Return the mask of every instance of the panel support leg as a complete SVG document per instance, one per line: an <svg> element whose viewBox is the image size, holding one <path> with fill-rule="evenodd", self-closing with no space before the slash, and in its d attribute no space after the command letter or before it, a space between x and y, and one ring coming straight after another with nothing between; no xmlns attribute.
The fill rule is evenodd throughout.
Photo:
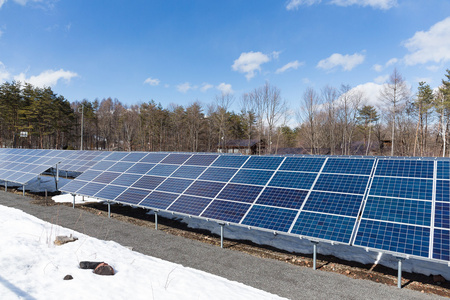
<svg viewBox="0 0 450 300"><path fill-rule="evenodd" d="M75 200L76 194L72 194L73 198L73 208L75 208Z"/></svg>
<svg viewBox="0 0 450 300"><path fill-rule="evenodd" d="M112 217L111 216L111 208L109 200L107 203L108 207L108 218Z"/></svg>
<svg viewBox="0 0 450 300"><path fill-rule="evenodd" d="M219 224L221 228L220 232L221 232L221 241L220 243L222 249L223 247L224 233L224 229L225 223L219 223Z"/></svg>
<svg viewBox="0 0 450 300"><path fill-rule="evenodd" d="M158 212L160 212L156 210L154 211L155 219L155 230L158 230Z"/></svg>
<svg viewBox="0 0 450 300"><path fill-rule="evenodd" d="M7 192L7 184L6 180L4 184L5 188L5 192Z"/></svg>
<svg viewBox="0 0 450 300"><path fill-rule="evenodd" d="M317 268L317 262L316 264L317 256L317 248L318 242L314 241L311 241L311 242L313 245L313 270L316 270Z"/></svg>
<svg viewBox="0 0 450 300"><path fill-rule="evenodd" d="M23 187L23 196L25 196L25 185L23 185L22 189Z"/></svg>
<svg viewBox="0 0 450 300"><path fill-rule="evenodd" d="M398 288L402 288L402 262L404 259L405 258L397 257L398 263L398 281L397 286Z"/></svg>

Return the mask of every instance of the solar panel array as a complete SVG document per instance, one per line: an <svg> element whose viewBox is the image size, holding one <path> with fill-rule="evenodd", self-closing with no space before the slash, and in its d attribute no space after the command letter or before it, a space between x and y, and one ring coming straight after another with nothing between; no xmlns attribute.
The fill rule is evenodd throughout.
<svg viewBox="0 0 450 300"><path fill-rule="evenodd" d="M81 173L85 171L90 168L90 167L110 154L112 152L104 151L77 150L73 151L69 151L72 153L65 158L58 166L58 170L77 172Z"/></svg>
<svg viewBox="0 0 450 300"><path fill-rule="evenodd" d="M54 167L67 156L71 154L71 152L60 150L27 149L22 149L0 148L0 180L17 183L24 185L48 169Z"/></svg>

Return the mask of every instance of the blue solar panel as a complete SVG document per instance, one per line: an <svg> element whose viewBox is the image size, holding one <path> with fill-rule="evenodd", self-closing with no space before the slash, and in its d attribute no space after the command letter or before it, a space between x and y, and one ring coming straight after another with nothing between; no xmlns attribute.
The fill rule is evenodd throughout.
<svg viewBox="0 0 450 300"><path fill-rule="evenodd" d="M124 172L135 164L128 162L118 162L112 166L108 169L108 171L119 172Z"/></svg>
<svg viewBox="0 0 450 300"><path fill-rule="evenodd" d="M219 193L225 184L224 183L210 182L197 180L185 191L185 194L213 198Z"/></svg>
<svg viewBox="0 0 450 300"><path fill-rule="evenodd" d="M353 195L333 193L321 192L311 192L303 208L303 210L318 212L328 213L348 216L357 217L358 215L363 198L363 196L359 195Z"/></svg>
<svg viewBox="0 0 450 300"><path fill-rule="evenodd" d="M314 187L314 190L321 191L328 191L346 193L360 194L364 194L369 178L368 176L348 175L326 174L322 173L319 177Z"/></svg>
<svg viewBox="0 0 450 300"><path fill-rule="evenodd" d="M60 190L66 192L70 193L74 193L79 189L84 186L87 182L74 180L72 180L60 188Z"/></svg>
<svg viewBox="0 0 450 300"><path fill-rule="evenodd" d="M374 177L370 191L370 195L379 196L383 196L405 198L415 199L432 200L432 193L433 181L425 179L402 178L386 177Z"/></svg>
<svg viewBox="0 0 450 300"><path fill-rule="evenodd" d="M264 187L232 184L228 184L217 197L218 198L226 200L231 200L250 203L254 202L254 201Z"/></svg>
<svg viewBox="0 0 450 300"><path fill-rule="evenodd" d="M450 202L450 181L444 180L436 180L436 201L439 201Z"/></svg>
<svg viewBox="0 0 450 300"><path fill-rule="evenodd" d="M178 194L167 193L163 192L154 191L144 199L140 204L140 205L159 209L166 209L178 196Z"/></svg>
<svg viewBox="0 0 450 300"><path fill-rule="evenodd" d="M129 187L130 186L134 184L141 176L142 175L132 174L121 174L121 175L111 182L111 184Z"/></svg>
<svg viewBox="0 0 450 300"><path fill-rule="evenodd" d="M354 244L360 246L401 253L424 257L428 257L430 238L430 229L427 227L421 227L417 226L378 221L368 220L362 219L360 225Z"/></svg>
<svg viewBox="0 0 450 300"><path fill-rule="evenodd" d="M140 161L143 157L147 155L147 153L139 152L133 152L131 153L130 153L121 160L122 161L132 162L136 162Z"/></svg>
<svg viewBox="0 0 450 300"><path fill-rule="evenodd" d="M437 164L437 179L450 179L450 162L448 161L438 161Z"/></svg>
<svg viewBox="0 0 450 300"><path fill-rule="evenodd" d="M245 218L242 222L242 224L252 226L278 231L284 232L288 231L298 211L287 209L278 208L256 205L254 205L249 212Z"/></svg>
<svg viewBox="0 0 450 300"><path fill-rule="evenodd" d="M111 182L117 178L120 174L121 173L109 172L104 172L98 176L94 179L92 180L95 182L103 183L107 184Z"/></svg>
<svg viewBox="0 0 450 300"><path fill-rule="evenodd" d="M430 226L431 222L431 213L432 203L427 201L410 200L402 199L378 197L368 197L364 211L363 218L370 219L380 220L418 225Z"/></svg>
<svg viewBox="0 0 450 300"><path fill-rule="evenodd" d="M450 203L446 203L436 202L435 205L435 218L434 225L435 229L437 227L441 228L450 229Z"/></svg>
<svg viewBox="0 0 450 300"><path fill-rule="evenodd" d="M131 187L133 187L145 189L152 190L156 188L161 182L165 180L165 178L164 177L152 176L148 176L146 175L142 177Z"/></svg>
<svg viewBox="0 0 450 300"><path fill-rule="evenodd" d="M215 219L223 221L230 222L239 223L242 218L250 207L250 204L218 200L212 202L201 216L203 217Z"/></svg>
<svg viewBox="0 0 450 300"><path fill-rule="evenodd" d="M432 258L441 260L450 261L450 230L435 229L434 232L433 250L433 254Z"/></svg>
<svg viewBox="0 0 450 300"><path fill-rule="evenodd" d="M205 167L195 166L181 166L170 176L173 177L184 178L191 179L195 179L206 169Z"/></svg>
<svg viewBox="0 0 450 300"><path fill-rule="evenodd" d="M325 158L316 158L294 157L287 157L279 169L279 170L292 171L296 171L313 172L318 173L320 170L325 160Z"/></svg>
<svg viewBox="0 0 450 300"><path fill-rule="evenodd" d="M276 187L286 187L291 188L304 189L309 190L314 182L317 176L318 175L314 173L310 173L290 172L278 171L271 180L268 185Z"/></svg>
<svg viewBox="0 0 450 300"><path fill-rule="evenodd" d="M175 164L179 165L184 163L188 158L192 156L191 154L171 154L161 161L161 163L170 164Z"/></svg>
<svg viewBox="0 0 450 300"><path fill-rule="evenodd" d="M128 168L127 173L141 174L141 175L145 174L155 166L155 164L143 163L137 163L129 169Z"/></svg>
<svg viewBox="0 0 450 300"><path fill-rule="evenodd" d="M237 183L251 184L258 185L266 185L269 180L273 174L273 171L254 170L242 169L238 171L238 172L233 178L230 182Z"/></svg>
<svg viewBox="0 0 450 300"><path fill-rule="evenodd" d="M244 164L243 168L257 169L276 170L279 166L283 160L283 157L273 157L255 156L251 156L249 160Z"/></svg>
<svg viewBox="0 0 450 300"><path fill-rule="evenodd" d="M115 199L115 201L135 205L139 204L150 192L147 190L138 189L134 188L128 188L128 189Z"/></svg>
<svg viewBox="0 0 450 300"><path fill-rule="evenodd" d="M146 174L148 175L153 175L162 176L166 176L166 177L173 173L178 167L179 166L173 165L157 165Z"/></svg>
<svg viewBox="0 0 450 300"><path fill-rule="evenodd" d="M216 161L212 164L212 166L219 167L240 168L248 158L248 156L231 156L223 155L218 157Z"/></svg>
<svg viewBox="0 0 450 300"><path fill-rule="evenodd" d="M289 208L298 209L300 208L308 192L306 191L290 189L272 188L266 188L258 199L256 203L266 205Z"/></svg>
<svg viewBox="0 0 450 300"><path fill-rule="evenodd" d="M168 208L172 211L188 214L188 215L192 215L199 216L201 213L211 201L211 199L205 198L196 197L192 196L188 196L182 195Z"/></svg>
<svg viewBox="0 0 450 300"><path fill-rule="evenodd" d="M157 188L157 190L162 191L177 193L181 193L194 181L186 179L168 178Z"/></svg>
<svg viewBox="0 0 450 300"><path fill-rule="evenodd" d="M370 175L372 170L375 159L356 159L334 158L329 158L326 163L324 168L322 172L327 173L337 173L359 175Z"/></svg>
<svg viewBox="0 0 450 300"><path fill-rule="evenodd" d="M216 181L227 182L231 179L238 170L239 169L221 168L209 167L199 178L199 179L204 180Z"/></svg>
<svg viewBox="0 0 450 300"><path fill-rule="evenodd" d="M117 161L121 160L123 158L129 154L126 152L113 152L105 158L106 160Z"/></svg>
<svg viewBox="0 0 450 300"><path fill-rule="evenodd" d="M111 185L107 185L107 186L94 195L94 197L107 200L113 200L127 189L126 187L117 186Z"/></svg>
<svg viewBox="0 0 450 300"><path fill-rule="evenodd" d="M98 170L102 171L106 170L116 163L113 161L100 161L91 167L91 170Z"/></svg>
<svg viewBox="0 0 450 300"><path fill-rule="evenodd" d="M106 186L105 184L101 184L92 182L90 182L78 190L77 193L78 194L86 196L93 196L99 191Z"/></svg>
<svg viewBox="0 0 450 300"><path fill-rule="evenodd" d="M348 217L307 212L301 212L290 233L294 234L332 241L345 243L349 243L356 220L357 219Z"/></svg>
<svg viewBox="0 0 450 300"><path fill-rule="evenodd" d="M158 153L148 153L148 155L141 159L140 162L153 163L158 163L165 158L168 154Z"/></svg>
<svg viewBox="0 0 450 300"><path fill-rule="evenodd" d="M378 163L375 175L382 176L408 177L425 178L433 178L434 168L434 161L422 161L400 160L388 160L380 159Z"/></svg>
<svg viewBox="0 0 450 300"><path fill-rule="evenodd" d="M199 155L194 155L186 161L185 165L205 166L209 166L218 156L219 155L211 155L197 154Z"/></svg>

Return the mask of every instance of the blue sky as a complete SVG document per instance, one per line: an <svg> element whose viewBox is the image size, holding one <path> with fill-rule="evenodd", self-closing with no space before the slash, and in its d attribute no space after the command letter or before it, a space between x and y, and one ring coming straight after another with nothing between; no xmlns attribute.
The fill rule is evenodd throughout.
<svg viewBox="0 0 450 300"><path fill-rule="evenodd" d="M71 101L86 99L116 98L126 104L136 104L153 100L166 107L171 103L187 106L197 100L204 104L212 103L217 95L231 92L236 99L233 108L238 112L241 95L263 85L267 81L280 89L282 97L287 100L292 110L301 105L302 94L309 87L319 90L328 84L337 87L344 83L363 90L370 103L376 101L378 89L396 67L416 93L418 81L426 81L433 89L439 85L450 65L450 0L291 0L287 1L243 0L212 1L164 0L157 1L123 0L98 1L72 0L0 0L0 82L16 80L26 81L38 86L48 86Z"/></svg>

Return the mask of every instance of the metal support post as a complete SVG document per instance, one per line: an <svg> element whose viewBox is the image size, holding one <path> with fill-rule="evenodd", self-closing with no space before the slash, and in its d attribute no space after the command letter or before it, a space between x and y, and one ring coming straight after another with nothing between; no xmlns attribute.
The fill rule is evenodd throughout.
<svg viewBox="0 0 450 300"><path fill-rule="evenodd" d="M73 208L75 208L75 200L76 194L72 194L73 198Z"/></svg>
<svg viewBox="0 0 450 300"><path fill-rule="evenodd" d="M85 199L84 201L84 196L82 196L82 200L84 203Z"/></svg>
<svg viewBox="0 0 450 300"><path fill-rule="evenodd" d="M5 192L7 192L7 184L6 180L4 184L5 186Z"/></svg>
<svg viewBox="0 0 450 300"><path fill-rule="evenodd" d="M55 185L57 191L58 189L59 175L58 164L56 164L56 181Z"/></svg>
<svg viewBox="0 0 450 300"><path fill-rule="evenodd" d="M112 217L111 216L111 211L110 202L109 201L107 202L108 208L108 218Z"/></svg>
<svg viewBox="0 0 450 300"><path fill-rule="evenodd" d="M402 262L404 259L405 258L397 257L398 263L398 282L397 286L398 288L402 288Z"/></svg>
<svg viewBox="0 0 450 300"><path fill-rule="evenodd" d="M22 189L23 187L23 196L25 196L25 185L23 185Z"/></svg>
<svg viewBox="0 0 450 300"><path fill-rule="evenodd" d="M155 218L155 230L158 230L158 212L160 212L155 210L154 212Z"/></svg>
<svg viewBox="0 0 450 300"><path fill-rule="evenodd" d="M316 259L317 261L317 248L318 242L314 241L311 241L313 245L313 270L316 270L317 268Z"/></svg>
<svg viewBox="0 0 450 300"><path fill-rule="evenodd" d="M224 229L225 223L219 223L219 224L221 228L221 248L223 248L224 231Z"/></svg>

